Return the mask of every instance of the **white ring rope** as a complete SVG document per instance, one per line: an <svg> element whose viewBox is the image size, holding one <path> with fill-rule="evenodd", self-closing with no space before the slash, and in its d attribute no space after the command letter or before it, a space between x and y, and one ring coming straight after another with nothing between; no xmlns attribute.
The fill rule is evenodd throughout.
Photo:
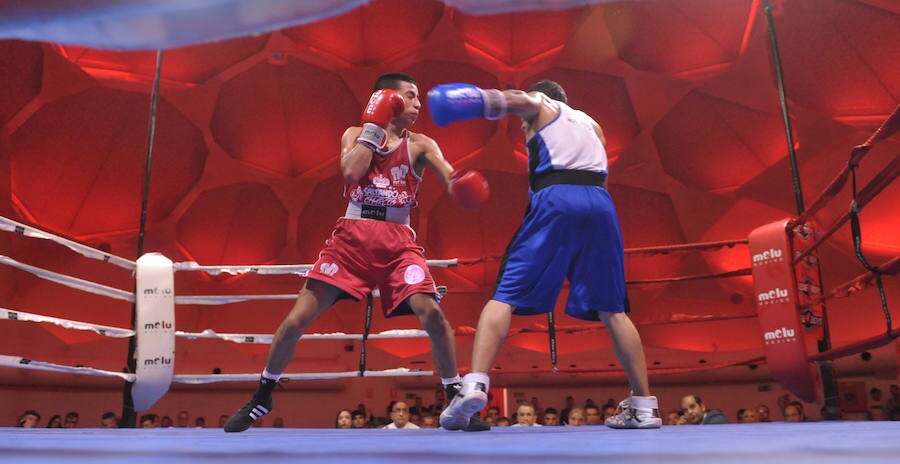
<svg viewBox="0 0 900 464"><path fill-rule="evenodd" d="M3 255L0 255L0 263L8 265L30 273L47 280L55 282L68 287L77 289L91 293L130 302L135 302L135 297L133 292L129 292L89 281L43 269L25 264Z"/></svg>
<svg viewBox="0 0 900 464"><path fill-rule="evenodd" d="M83 330L90 330L104 336L116 338L125 338L135 336L133 330L114 327L47 316L4 308L0 308L0 320L4 320L28 322L48 322L68 329ZM270 344L274 335L269 334L218 333L211 329L207 329L201 332L193 332L175 331L175 337L191 339L219 339L236 343ZM428 338L427 332L419 329L394 329L368 335L368 339ZM305 334L302 339L325 340L363 340L363 334L348 334L340 332L332 333L317 333Z"/></svg>
<svg viewBox="0 0 900 464"><path fill-rule="evenodd" d="M270 344L274 335L270 334L248 334L226 333L220 334L210 329L203 330L205 331L195 333L180 331L175 332L176 337L191 339L219 339L237 343ZM396 329L368 335L368 339L428 338L428 334L424 330L414 329ZM301 340L313 339L314 340L363 340L363 334L349 334L337 332L336 333L318 334L306 334L302 336Z"/></svg>
<svg viewBox="0 0 900 464"><path fill-rule="evenodd" d="M38 370L83 375L119 377L129 382L135 382L135 374L110 371L85 367L66 366L57 364L33 360L26 358L15 356L0 355L0 367L11 367L32 370ZM291 374L283 374L280 378L291 380L316 380L361 377L397 377L430 376L434 375L433 371L412 370L405 368L395 368L378 371L364 371L361 376L359 371L327 372ZM211 375L176 375L172 377L173 382L188 384L204 384L228 381L255 381L259 380L259 374L215 374Z"/></svg>
<svg viewBox="0 0 900 464"><path fill-rule="evenodd" d="M313 265L271 265L249 266L203 266L191 261L192 262L178 262L173 264L174 271L203 271L210 275L218 275L224 273L235 275L247 273L254 273L264 275L295 274L305 276L313 267Z"/></svg>
<svg viewBox="0 0 900 464"><path fill-rule="evenodd" d="M125 338L135 336L133 330L83 322L53 317L46 316L3 308L0 308L0 319L34 322L48 322L68 329L83 330L91 330L101 335L116 338Z"/></svg>
<svg viewBox="0 0 900 464"><path fill-rule="evenodd" d="M0 215L0 230L15 233L29 237L54 241L86 257L110 263L123 268L133 271L136 269L136 262L110 254L58 236L14 221Z"/></svg>
<svg viewBox="0 0 900 464"><path fill-rule="evenodd" d="M136 378L134 374L109 371L85 367L77 367L60 365L46 362L36 361L26 358L14 356L0 355L0 366L9 367L14 367L24 369L50 371L83 375L104 376L113 376L118 377L130 382L134 382Z"/></svg>
<svg viewBox="0 0 900 464"><path fill-rule="evenodd" d="M405 368L395 368L378 371L373 371L365 370L361 376L359 371L332 372L293 374L282 374L280 379L297 380L314 380L361 377L397 377L430 376L434 375L434 371L428 371L412 370ZM173 382L191 384L202 384L226 381L259 381L260 374L212 374L210 375L177 375L173 376Z"/></svg>
<svg viewBox="0 0 900 464"><path fill-rule="evenodd" d="M188 304L197 305L221 305L249 301L278 300L296 300L299 294L284 294L276 295L272 295L199 295L175 296L175 304L188 305Z"/></svg>
<svg viewBox="0 0 900 464"><path fill-rule="evenodd" d="M218 275L224 273L235 275L247 273L254 273L264 275L293 274L305 277L309 271L313 268L313 264L293 265L272 265L246 266L232 265L212 266L200 265L195 262L178 262L173 264L175 271L202 271L212 275ZM452 259L432 260L426 260L426 264L430 267L453 267L458 266L459 261L456 257Z"/></svg>

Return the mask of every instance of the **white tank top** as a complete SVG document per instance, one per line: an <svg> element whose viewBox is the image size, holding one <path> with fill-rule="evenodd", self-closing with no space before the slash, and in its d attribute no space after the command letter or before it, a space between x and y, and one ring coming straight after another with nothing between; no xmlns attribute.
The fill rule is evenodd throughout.
<svg viewBox="0 0 900 464"><path fill-rule="evenodd" d="M532 177L554 170L576 170L603 173L607 173L607 153L593 126L594 120L584 112L571 108L567 104L553 100L560 110L558 116L534 135L527 143L529 154L529 172Z"/></svg>

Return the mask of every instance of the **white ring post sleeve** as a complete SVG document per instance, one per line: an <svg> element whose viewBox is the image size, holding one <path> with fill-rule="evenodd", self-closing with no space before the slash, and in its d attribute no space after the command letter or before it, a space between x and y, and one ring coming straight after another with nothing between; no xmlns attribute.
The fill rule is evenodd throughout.
<svg viewBox="0 0 900 464"><path fill-rule="evenodd" d="M142 256L137 260L136 279L136 324L135 328L136 338L136 379L132 389L135 410L146 411L167 392L172 381L174 368L175 328L174 305L174 273L173 262L159 253L149 253Z"/></svg>

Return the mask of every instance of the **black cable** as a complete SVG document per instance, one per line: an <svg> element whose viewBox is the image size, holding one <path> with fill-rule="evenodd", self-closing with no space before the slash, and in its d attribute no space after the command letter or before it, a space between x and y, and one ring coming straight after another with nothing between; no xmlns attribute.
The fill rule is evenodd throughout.
<svg viewBox="0 0 900 464"><path fill-rule="evenodd" d="M373 309L373 295L371 292L367 294L366 301L366 306L364 331L361 343L361 348L359 366L359 376L362 377L366 369L366 342L370 333Z"/></svg>

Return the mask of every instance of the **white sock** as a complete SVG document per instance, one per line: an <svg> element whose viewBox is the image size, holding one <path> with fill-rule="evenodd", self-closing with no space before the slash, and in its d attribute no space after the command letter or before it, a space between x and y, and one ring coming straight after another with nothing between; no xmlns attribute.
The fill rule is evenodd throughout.
<svg viewBox="0 0 900 464"><path fill-rule="evenodd" d="M462 376L461 378L458 374L454 377L448 378L441 378L442 384L442 385L446 387L448 385L462 382Z"/></svg>
<svg viewBox="0 0 900 464"><path fill-rule="evenodd" d="M658 399L654 396L632 396L630 401L630 405L632 408L651 409L658 409Z"/></svg>
<svg viewBox="0 0 900 464"><path fill-rule="evenodd" d="M488 392L490 385L490 379L486 373L473 372L466 375L463 379L463 385L464 391L468 385L470 389L473 388L475 383L481 383L485 385L485 391Z"/></svg>
<svg viewBox="0 0 900 464"><path fill-rule="evenodd" d="M273 374L271 373L266 369L265 368L261 375L265 378L276 382L280 379L281 375L282 374Z"/></svg>

